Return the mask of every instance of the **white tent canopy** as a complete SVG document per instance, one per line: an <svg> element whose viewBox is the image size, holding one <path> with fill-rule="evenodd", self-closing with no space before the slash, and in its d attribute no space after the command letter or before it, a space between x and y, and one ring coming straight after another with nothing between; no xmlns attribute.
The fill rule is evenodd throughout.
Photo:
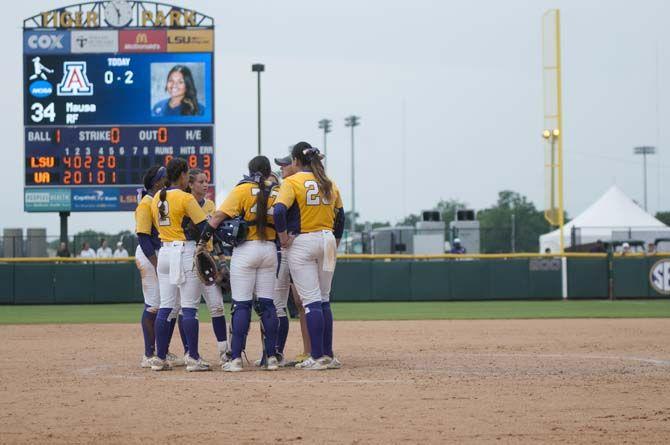
<svg viewBox="0 0 670 445"><path fill-rule="evenodd" d="M598 240L609 241L613 239L613 233L625 231L631 235L633 239L652 241L654 237L670 237L670 228L642 209L618 187L614 185L607 190L597 201L564 226L564 243L565 247L571 246L571 235L574 227L578 244L585 244L594 242ZM544 252L547 247L553 252L559 252L560 231L558 229L540 236L540 252ZM621 239L615 236L614 239Z"/></svg>

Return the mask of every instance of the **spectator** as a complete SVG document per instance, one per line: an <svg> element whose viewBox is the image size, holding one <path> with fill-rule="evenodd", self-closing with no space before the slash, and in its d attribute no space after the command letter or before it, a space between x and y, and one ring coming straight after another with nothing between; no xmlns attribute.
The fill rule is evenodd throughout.
<svg viewBox="0 0 670 445"><path fill-rule="evenodd" d="M647 255L654 255L658 252L656 252L656 247L655 243L650 242L647 246Z"/></svg>
<svg viewBox="0 0 670 445"><path fill-rule="evenodd" d="M111 258L113 255L112 250L108 245L106 240L105 239L101 239L101 244L97 251L97 257L100 258Z"/></svg>
<svg viewBox="0 0 670 445"><path fill-rule="evenodd" d="M67 258L71 257L71 254L67 246L67 243L63 242L60 242L60 244L56 254L57 257Z"/></svg>
<svg viewBox="0 0 670 445"><path fill-rule="evenodd" d="M453 245L451 249L450 253L455 254L466 254L466 249L463 247L459 238L455 238L453 241Z"/></svg>
<svg viewBox="0 0 670 445"><path fill-rule="evenodd" d="M127 251L123 246L123 242L119 241L115 250L113 256L115 258L124 258L129 256Z"/></svg>
<svg viewBox="0 0 670 445"><path fill-rule="evenodd" d="M631 252L631 248L629 243L628 242L624 242L622 245L622 250L621 254L622 256L629 255Z"/></svg>
<svg viewBox="0 0 670 445"><path fill-rule="evenodd" d="M91 248L89 243L88 242L84 242L80 253L80 257L85 258L96 258L96 254L95 250Z"/></svg>
<svg viewBox="0 0 670 445"><path fill-rule="evenodd" d="M602 240L598 239L595 244L590 250L590 252L595 253L605 253L606 249L604 244Z"/></svg>

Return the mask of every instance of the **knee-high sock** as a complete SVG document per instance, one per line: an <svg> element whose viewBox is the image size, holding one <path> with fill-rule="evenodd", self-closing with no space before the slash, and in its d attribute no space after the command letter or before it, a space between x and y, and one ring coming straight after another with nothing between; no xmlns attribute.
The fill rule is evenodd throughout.
<svg viewBox="0 0 670 445"><path fill-rule="evenodd" d="M155 322L157 314L156 312L151 312L147 310L150 306L145 304L145 307L141 317L141 325L143 333L145 349L144 355L148 357L152 357L154 355L155 351L156 336L155 331Z"/></svg>
<svg viewBox="0 0 670 445"><path fill-rule="evenodd" d="M233 359L241 357L242 350L244 347L249 328L251 317L251 313L252 301L244 301L240 302L233 300L233 303L231 319L232 332L231 347L231 354Z"/></svg>
<svg viewBox="0 0 670 445"><path fill-rule="evenodd" d="M156 355L163 360L165 359L168 351L170 334L170 322L167 320L172 310L171 308L161 308L158 312L155 323L156 341L157 346L156 349Z"/></svg>
<svg viewBox="0 0 670 445"><path fill-rule="evenodd" d="M323 340L324 350L324 354L330 357L334 357L333 352L333 315L331 309L330 302L322 302L322 309L324 324L324 331Z"/></svg>
<svg viewBox="0 0 670 445"><path fill-rule="evenodd" d="M264 345L265 353L268 357L276 354L277 337L278 323L275 305L272 298L265 298L259 297L258 301L262 308L261 321L263 323L263 327L265 331L265 343Z"/></svg>
<svg viewBox="0 0 670 445"><path fill-rule="evenodd" d="M186 335L183 324L183 318L184 318L182 314L178 315L178 321L177 323L179 332L183 346L185 355L189 353L188 343Z"/></svg>
<svg viewBox="0 0 670 445"><path fill-rule="evenodd" d="M317 359L324 355L323 347L324 329L324 321L322 309L322 302L317 302L311 303L305 306L306 320L310 337L311 349L311 354L312 358Z"/></svg>
<svg viewBox="0 0 670 445"><path fill-rule="evenodd" d="M213 329L217 342L222 342L227 341L226 322L225 317L223 314L222 316L212 317L211 320Z"/></svg>
<svg viewBox="0 0 670 445"><path fill-rule="evenodd" d="M283 354L289 330L289 317L285 315L278 318L277 344L276 348L278 353Z"/></svg>
<svg viewBox="0 0 670 445"><path fill-rule="evenodd" d="M196 317L197 309L193 308L182 308L183 314L183 324L185 335L187 340L189 356L195 360L200 358L198 350L199 330L199 322Z"/></svg>

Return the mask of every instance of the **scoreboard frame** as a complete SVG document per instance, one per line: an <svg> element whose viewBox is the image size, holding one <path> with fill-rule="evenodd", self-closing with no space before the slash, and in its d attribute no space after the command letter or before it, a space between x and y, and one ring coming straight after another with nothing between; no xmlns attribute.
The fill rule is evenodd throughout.
<svg viewBox="0 0 670 445"><path fill-rule="evenodd" d="M80 3L40 13L26 19L23 24L24 86L24 212L61 212L134 211L141 186L141 172L154 163L164 165L171 156L185 157L191 167L203 168L210 177L210 196L215 194L215 161L214 110L215 100L214 19L189 9L157 2L113 0ZM181 78L172 79L172 71L179 71ZM169 100L182 94L182 100L175 99L177 107ZM181 83L186 90L170 90ZM186 137L198 133L202 139ZM40 113L39 119L31 118L33 113Z"/></svg>

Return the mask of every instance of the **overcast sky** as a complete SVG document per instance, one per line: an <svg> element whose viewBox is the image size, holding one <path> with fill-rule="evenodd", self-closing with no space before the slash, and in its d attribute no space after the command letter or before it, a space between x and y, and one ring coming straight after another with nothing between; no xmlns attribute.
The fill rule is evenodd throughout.
<svg viewBox="0 0 670 445"><path fill-rule="evenodd" d="M666 24L670 11L667 0L615 1L451 1L405 0L323 2L310 0L222 2L188 0L177 4L214 17L216 28L216 182L219 198L235 184L256 151L256 79L249 66L257 61L267 65L263 78L263 153L271 157L285 154L288 146L303 139L321 147L322 135L316 124L322 117L334 120L328 144L328 173L340 186L347 209L351 204L350 134L343 121L348 114L361 115L361 126L356 128L356 204L362 220L398 221L403 215L432 207L439 199L457 198L478 209L492 205L501 189L518 190L542 209L544 188L542 126L541 17L546 9L560 7L562 24L565 179L565 205L571 217L577 215L614 183L642 203L642 160L631 153L634 145L656 145L660 150L649 162L649 211L670 210L670 132L666 131L670 116L668 82L670 29ZM23 212L22 19L75 1L26 0L6 6L0 38L4 55L0 80L6 91L1 97L4 118L0 120L5 171L0 180L4 194L0 227L46 227L50 235L58 235L58 214L28 214ZM90 228L114 232L133 227L132 213L72 213L69 233Z"/></svg>

